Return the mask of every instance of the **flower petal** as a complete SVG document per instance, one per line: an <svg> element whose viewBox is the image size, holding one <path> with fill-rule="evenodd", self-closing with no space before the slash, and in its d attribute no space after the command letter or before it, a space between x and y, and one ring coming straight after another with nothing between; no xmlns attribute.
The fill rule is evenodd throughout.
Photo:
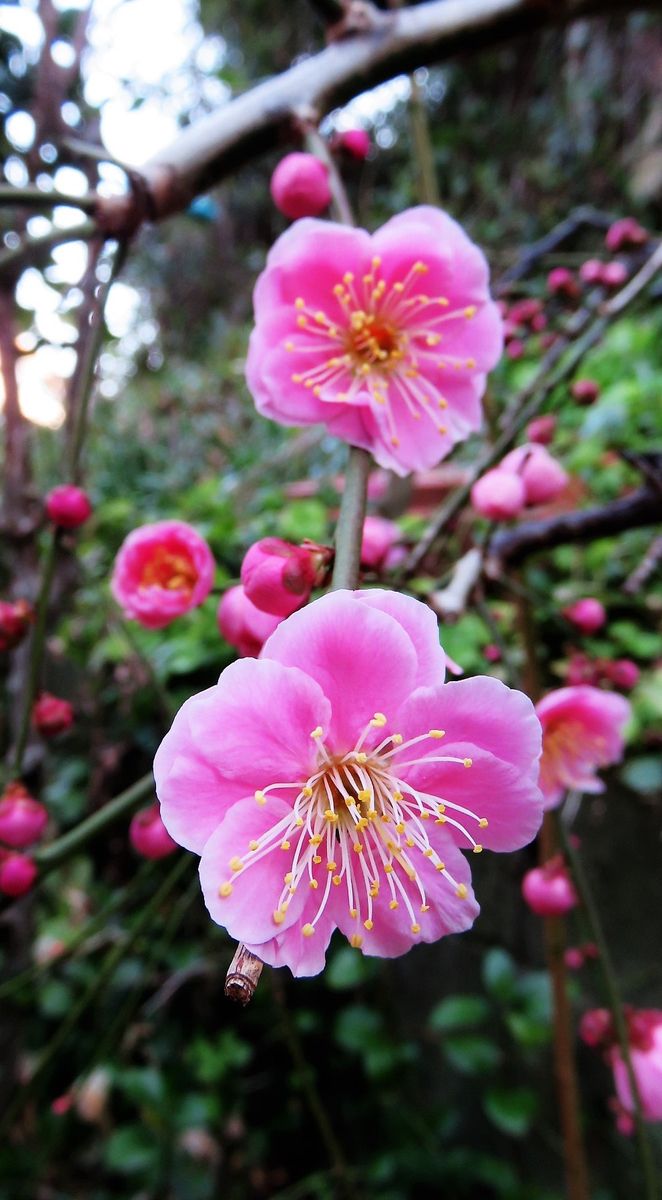
<svg viewBox="0 0 662 1200"><path fill-rule="evenodd" d="M413 684L414 688L440 685L445 678L446 657L440 643L437 618L431 609L417 600L398 592L374 588L376 589L354 591L354 596L363 603L384 613L393 618L406 632L412 641L418 660L417 672Z"/></svg>

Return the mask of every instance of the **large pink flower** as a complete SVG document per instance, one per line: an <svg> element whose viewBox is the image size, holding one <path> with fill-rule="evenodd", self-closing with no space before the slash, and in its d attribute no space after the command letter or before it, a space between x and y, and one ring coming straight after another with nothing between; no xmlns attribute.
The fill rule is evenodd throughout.
<svg viewBox="0 0 662 1200"><path fill-rule="evenodd" d="M206 598L213 584L214 562L210 548L205 541L190 525L178 520L166 520L137 528L128 535L117 554L111 581L111 591L127 617L135 619L143 625L154 629L163 627L185 612L200 605Z"/></svg>
<svg viewBox="0 0 662 1200"><path fill-rule="evenodd" d="M454 220L434 207L420 206L394 217L375 233L311 219L299 220L274 244L254 293L256 325L248 348L247 381L260 412L286 425L325 423L332 434L371 451L378 463L401 474L434 466L458 443L479 427L486 374L498 361L502 347L502 321L488 290L488 268L483 255Z"/></svg>
<svg viewBox="0 0 662 1200"><path fill-rule="evenodd" d="M288 965L296 976L320 972L331 933L337 927L366 954L389 957L404 953L412 944L470 928L478 912L464 850L519 848L536 836L543 805L537 785L540 727L529 698L488 677L444 684L444 658L433 613L421 602L393 593L377 590L331 593L287 618L266 641L260 659L235 662L224 671L217 685L185 702L156 755L155 776L165 825L177 842L201 855L200 877L210 916L270 965Z"/></svg>
<svg viewBox="0 0 662 1200"><path fill-rule="evenodd" d="M580 685L555 690L543 698L535 707L543 729L543 750L540 768L540 782L547 808L557 807L568 789L594 793L604 791L604 783L595 775L598 768L618 762L623 754L623 728L630 716L630 703L622 697L589 685Z"/></svg>

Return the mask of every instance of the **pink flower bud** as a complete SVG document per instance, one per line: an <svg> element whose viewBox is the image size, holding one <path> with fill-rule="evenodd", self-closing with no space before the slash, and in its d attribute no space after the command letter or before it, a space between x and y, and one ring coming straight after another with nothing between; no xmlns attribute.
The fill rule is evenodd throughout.
<svg viewBox="0 0 662 1200"><path fill-rule="evenodd" d="M523 445L510 452L501 462L500 469L518 473L524 485L526 505L534 505L550 502L563 492L568 482L568 475L559 462L540 444L535 443Z"/></svg>
<svg viewBox="0 0 662 1200"><path fill-rule="evenodd" d="M30 890L37 875L37 869L32 859L22 854L12 852L6 853L0 851L0 893L13 897L21 896Z"/></svg>
<svg viewBox="0 0 662 1200"><path fill-rule="evenodd" d="M498 645L491 643L484 647L483 652L484 658L491 663L499 662L502 657L502 653Z"/></svg>
<svg viewBox="0 0 662 1200"><path fill-rule="evenodd" d="M560 856L556 856L542 867L533 869L526 873L522 882L522 893L525 900L534 913L541 916L560 916L577 906L578 898L564 862Z"/></svg>
<svg viewBox="0 0 662 1200"><path fill-rule="evenodd" d="M34 620L35 615L33 607L28 601L21 599L14 602L8 602L0 601L0 653L10 649L18 645L27 632L29 626Z"/></svg>
<svg viewBox="0 0 662 1200"><path fill-rule="evenodd" d="M610 288L617 288L622 287L628 277L628 270L624 263L618 260L603 265L602 272L602 281L604 285Z"/></svg>
<svg viewBox="0 0 662 1200"><path fill-rule="evenodd" d="M569 299L576 299L579 294L579 288L574 275L571 271L563 267L558 267L549 272L547 279L547 286L548 290L551 294L565 297Z"/></svg>
<svg viewBox="0 0 662 1200"><path fill-rule="evenodd" d="M604 264L600 260L594 259L588 259L579 267L579 274L581 281L590 286L602 283L602 273Z"/></svg>
<svg viewBox="0 0 662 1200"><path fill-rule="evenodd" d="M510 307L507 313L508 319L515 325L529 324L542 313L542 304L540 300L536 298L526 298L517 301Z"/></svg>
<svg viewBox="0 0 662 1200"><path fill-rule="evenodd" d="M265 641L280 623L282 618L265 612L250 602L241 584L227 590L221 599L218 611L218 624L221 635L229 644L237 649L242 657L257 657Z"/></svg>
<svg viewBox="0 0 662 1200"><path fill-rule="evenodd" d="M72 705L66 700L45 692L40 695L33 707L32 714L32 722L36 730L44 737L52 737L68 730L74 723L74 714Z"/></svg>
<svg viewBox="0 0 662 1200"><path fill-rule="evenodd" d="M73 1102L73 1096L71 1092L63 1094L52 1101L50 1107L52 1113L57 1116L63 1116L71 1109Z"/></svg>
<svg viewBox="0 0 662 1200"><path fill-rule="evenodd" d="M399 541L401 536L399 528L395 523L379 516L367 515L364 522L361 550L361 563L365 566L377 570L383 565L390 550Z"/></svg>
<svg viewBox="0 0 662 1200"><path fill-rule="evenodd" d="M505 353L511 360L515 361L523 357L525 350L524 342L519 338L514 338L506 343Z"/></svg>
<svg viewBox="0 0 662 1200"><path fill-rule="evenodd" d="M636 686L640 677L640 671L637 665L631 660L624 658L605 663L603 668L606 678L617 687L621 688L624 690L629 690Z"/></svg>
<svg viewBox="0 0 662 1200"><path fill-rule="evenodd" d="M583 967L585 960L584 951L579 947L568 947L564 953L564 959L566 967L570 970L578 970Z"/></svg>
<svg viewBox="0 0 662 1200"><path fill-rule="evenodd" d="M367 159L371 146L371 138L366 130L358 128L350 130L340 131L333 138L333 148L346 151L353 158L360 161Z"/></svg>
<svg viewBox="0 0 662 1200"><path fill-rule="evenodd" d="M594 633L605 625L607 618L606 610L600 602L593 598L585 598L579 600L563 609L563 616L573 624L584 634L590 634Z"/></svg>
<svg viewBox="0 0 662 1200"><path fill-rule="evenodd" d="M608 1044L614 1037L614 1031L612 1017L607 1009L593 1009L583 1014L579 1026L579 1034L584 1043L592 1047Z"/></svg>
<svg viewBox="0 0 662 1200"><path fill-rule="evenodd" d="M81 525L88 519L92 512L92 507L88 496L83 490L73 485L66 484L55 487L47 496L45 503L46 512L49 519L54 524L63 528L72 529Z"/></svg>
<svg viewBox="0 0 662 1200"><path fill-rule="evenodd" d="M131 821L129 829L129 839L134 849L142 856L149 859L158 859L166 856L175 851L178 847L168 833L162 821L158 803L136 813Z"/></svg>
<svg viewBox="0 0 662 1200"><path fill-rule="evenodd" d="M327 167L313 154L294 152L281 159L273 173L270 185L271 195L276 206L284 215L293 220L303 217L317 216L327 208L331 200L331 193Z"/></svg>
<svg viewBox="0 0 662 1200"><path fill-rule="evenodd" d="M520 477L512 472L499 468L495 468L487 472L475 482L471 490L471 502L475 510L481 515L494 520L507 519L519 514L525 503L525 492L524 485Z"/></svg>
<svg viewBox="0 0 662 1200"><path fill-rule="evenodd" d="M608 249L612 252L617 252L626 246L638 246L644 244L648 241L648 233L635 218L628 216L615 221L610 227L606 235L605 242Z"/></svg>
<svg viewBox="0 0 662 1200"><path fill-rule="evenodd" d="M602 676L601 664L596 660L591 660L586 654L576 651L572 651L565 679L568 685L575 686L587 684L596 686L601 680Z"/></svg>
<svg viewBox="0 0 662 1200"><path fill-rule="evenodd" d="M533 332L538 333L547 327L548 322L546 314L542 312L540 312L531 317L530 326Z"/></svg>
<svg viewBox="0 0 662 1200"><path fill-rule="evenodd" d="M583 378L574 381L570 389L571 394L575 400L582 404L587 405L592 404L599 397L601 389L599 383L595 380L588 378Z"/></svg>
<svg viewBox="0 0 662 1200"><path fill-rule="evenodd" d="M547 445L552 441L556 428L557 420L555 416L551 414L547 414L539 417L530 422L526 428L526 435L528 441L543 445Z"/></svg>
<svg viewBox="0 0 662 1200"><path fill-rule="evenodd" d="M267 538L254 543L245 554L241 569L241 580L245 594L252 604L264 612L281 617L286 617L304 605L310 597L315 581L315 568L310 551L277 538Z"/></svg>
<svg viewBox="0 0 662 1200"><path fill-rule="evenodd" d="M20 782L12 782L6 786L0 798L0 841L15 849L21 849L35 842L44 831L48 818L47 809L30 795Z"/></svg>

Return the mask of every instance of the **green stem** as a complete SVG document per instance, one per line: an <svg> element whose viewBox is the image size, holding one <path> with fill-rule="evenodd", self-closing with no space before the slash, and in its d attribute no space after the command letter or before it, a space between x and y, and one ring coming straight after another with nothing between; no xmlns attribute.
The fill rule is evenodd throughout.
<svg viewBox="0 0 662 1200"><path fill-rule="evenodd" d="M159 678L155 668L149 656L139 644L128 620L114 620L111 616L111 621L120 631L126 640L131 652L142 665L149 676L150 683L157 697L165 722L169 727L174 715L174 704L162 682Z"/></svg>
<svg viewBox="0 0 662 1200"><path fill-rule="evenodd" d="M599 960L603 976L606 993L628 1078L634 1111L633 1115L644 1185L644 1200L657 1200L658 1194L656 1174L643 1115L640 1093L632 1062L626 1022L616 974L596 902L580 857L563 823L558 820L559 834L566 857L570 865L575 885L590 925L593 938L599 950Z"/></svg>
<svg viewBox="0 0 662 1200"><path fill-rule="evenodd" d="M332 590L356 588L359 579L360 555L366 508L367 488L369 475L373 462L371 455L365 450L350 445L342 498L335 536L335 559L331 586Z"/></svg>
<svg viewBox="0 0 662 1200"><path fill-rule="evenodd" d="M51 843L35 851L33 857L41 871L55 867L65 858L113 822L133 812L140 801L154 789L153 773L149 772L134 784L62 836Z"/></svg>
<svg viewBox="0 0 662 1200"><path fill-rule="evenodd" d="M37 603L36 619L30 646L27 676L23 697L23 703L14 753L13 770L16 775L20 775L29 732L32 711L37 689L43 655L49 599L55 568L59 538L59 532L56 528L51 534L43 562L41 583Z"/></svg>
<svg viewBox="0 0 662 1200"><path fill-rule="evenodd" d="M413 145L413 155L418 174L417 185L418 198L423 203L439 207L441 203L435 170L433 149L431 139L427 111L423 92L414 75L410 77L411 92L409 111Z"/></svg>
<svg viewBox="0 0 662 1200"><path fill-rule="evenodd" d="M343 181L335 161L330 153L326 142L320 134L316 126L312 124L307 124L305 130L305 143L310 153L315 155L326 166L329 176L329 183L332 195L331 208L332 214L338 222L351 226L355 226L355 220Z"/></svg>

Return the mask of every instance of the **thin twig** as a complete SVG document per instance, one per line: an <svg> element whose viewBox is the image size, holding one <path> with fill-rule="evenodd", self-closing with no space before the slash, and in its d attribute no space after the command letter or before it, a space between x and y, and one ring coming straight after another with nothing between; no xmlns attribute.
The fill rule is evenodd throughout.
<svg viewBox="0 0 662 1200"><path fill-rule="evenodd" d="M77 209L90 214L94 214L98 204L98 196L92 192L82 195L69 195L58 191L42 189L36 185L16 186L0 184L0 206L6 206L43 209L64 206Z"/></svg>
<svg viewBox="0 0 662 1200"><path fill-rule="evenodd" d="M368 451L350 446L339 515L335 535L335 559L331 586L333 590L354 588L358 585L363 527L365 518L368 478L374 461Z"/></svg>
<svg viewBox="0 0 662 1200"><path fill-rule="evenodd" d="M0 251L0 274L4 274L10 267L14 272L23 261L28 260L32 263L58 245L80 240L89 241L97 235L98 230L96 220L87 220L67 229L55 227L43 234L21 239L19 245Z"/></svg>
<svg viewBox="0 0 662 1200"><path fill-rule="evenodd" d="M41 872L54 867L92 838L104 830L112 823L132 813L145 796L154 790L153 775L150 771L135 783L59 838L49 844L39 848L34 852L33 857Z"/></svg>

